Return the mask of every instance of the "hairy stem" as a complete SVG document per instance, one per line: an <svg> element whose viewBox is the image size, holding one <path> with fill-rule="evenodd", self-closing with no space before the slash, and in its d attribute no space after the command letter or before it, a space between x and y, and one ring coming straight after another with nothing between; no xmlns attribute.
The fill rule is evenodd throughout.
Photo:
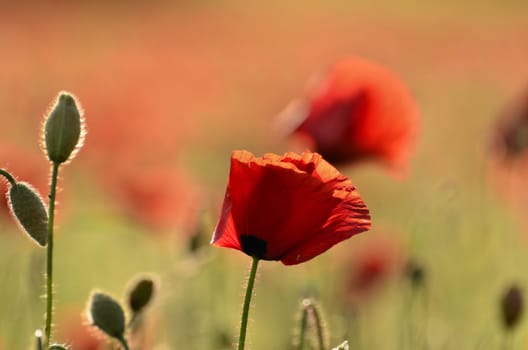
<svg viewBox="0 0 528 350"><path fill-rule="evenodd" d="M302 316L301 316L299 332L298 337L298 350L302 350L304 349L304 345L305 335L307 327L308 321L308 309L307 307L310 303L310 299L306 299L302 301Z"/></svg>
<svg viewBox="0 0 528 350"><path fill-rule="evenodd" d="M54 162L52 166L52 170L49 200L49 209L48 232L47 257L46 288L46 310L45 333L45 349L49 348L51 337L52 318L53 310L53 239L54 217L56 194L57 181L58 177L59 163Z"/></svg>
<svg viewBox="0 0 528 350"><path fill-rule="evenodd" d="M13 187L16 183L16 181L10 173L4 169L0 169L0 175L4 176L9 182Z"/></svg>
<svg viewBox="0 0 528 350"><path fill-rule="evenodd" d="M320 350L324 350L326 349L325 345L325 341L323 323L321 316L318 309L315 305L311 304L310 303L309 309L312 313L314 320L316 330L317 334L317 338Z"/></svg>
<svg viewBox="0 0 528 350"><path fill-rule="evenodd" d="M259 258L253 257L252 263L248 280L244 301L242 314L241 321L240 331L238 345L238 350L243 350L245 345L246 334L248 318L249 311L251 298L252 297L254 284L259 261Z"/></svg>

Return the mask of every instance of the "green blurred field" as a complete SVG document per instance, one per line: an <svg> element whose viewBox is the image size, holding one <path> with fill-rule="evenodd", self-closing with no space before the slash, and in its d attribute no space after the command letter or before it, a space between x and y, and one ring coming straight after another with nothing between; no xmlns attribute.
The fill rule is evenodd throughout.
<svg viewBox="0 0 528 350"><path fill-rule="evenodd" d="M38 154L38 133L43 113L56 93L64 88L77 94L85 110L88 133L85 147L99 150L92 159L85 150L61 173L65 183L59 210L65 214L58 224L56 247L56 315L63 309L82 307L92 289L103 289L120 298L128 281L137 272L156 271L163 281L159 297L150 314L155 349L221 349L222 335L234 342L237 333L245 276L250 260L239 252L204 246L197 257L187 253L188 234L175 228L157 236L120 211L110 194L94 179L105 175L103 165L125 157L141 157L130 172L148 166L153 159L182 167L202 189L206 225L203 238L206 243L215 223L227 180L230 151L245 148L257 154L288 151L289 144L270 131L273 119L290 100L301 93L309 76L342 57L354 53L384 64L405 80L418 100L422 113L422 130L409 178L397 182L380 167L369 165L342 169L358 187L372 214L374 229L339 245L311 262L290 268L269 261L261 264L248 335L250 349L293 349L291 344L299 301L306 296L316 296L326 312L333 347L350 335L351 349L411 349L425 336L428 349L499 349L505 340L498 317L499 296L512 281L527 287L528 245L523 203L512 205L502 193L512 191L522 203L524 187L514 188L501 181L488 162L489 136L498 112L528 84L528 5L521 1L486 1L426 3L415 1L379 2L290 2L248 3L239 1L133 3L119 2L36 4L32 7L0 5L0 121L0 140ZM44 250L39 250L5 217L0 215L0 343L7 349L30 349L34 330L42 326ZM427 313L418 305L408 308L409 287L395 277L382 292L364 303L356 325L344 322L342 297L347 257L373 236L392 236L404 255L417 259L427 267ZM526 324L521 324L514 336L514 349L527 347ZM114 130L104 142L96 138L108 129ZM113 148L123 137L129 146ZM111 121L118 114L122 124Z"/></svg>

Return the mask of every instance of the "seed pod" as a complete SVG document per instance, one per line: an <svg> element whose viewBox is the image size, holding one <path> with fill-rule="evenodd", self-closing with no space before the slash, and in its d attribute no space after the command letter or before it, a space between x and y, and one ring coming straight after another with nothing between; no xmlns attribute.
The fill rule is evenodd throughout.
<svg viewBox="0 0 528 350"><path fill-rule="evenodd" d="M74 96L66 92L60 92L56 101L45 120L43 136L45 150L50 161L60 164L72 159L77 151L82 145L84 133L84 122L81 111L79 110L77 101Z"/></svg>
<svg viewBox="0 0 528 350"><path fill-rule="evenodd" d="M38 193L30 184L23 182L17 182L12 184L7 196L11 212L16 219L21 228L39 245L43 247L47 245L48 237L47 231L48 221L48 215L47 210L42 199Z"/></svg>
<svg viewBox="0 0 528 350"><path fill-rule="evenodd" d="M505 329L511 329L515 327L519 322L522 316L523 312L523 294L521 290L518 286L514 285L508 288L502 298L501 303L502 319Z"/></svg>
<svg viewBox="0 0 528 350"><path fill-rule="evenodd" d="M90 323L99 329L107 335L122 342L124 341L125 325L125 315L121 306L118 302L108 295L100 292L94 292L90 298L87 311L87 317Z"/></svg>
<svg viewBox="0 0 528 350"><path fill-rule="evenodd" d="M135 314L140 313L152 300L154 296L157 286L157 284L153 277L149 276L139 276L134 279L131 283L127 293L127 301L129 309Z"/></svg>

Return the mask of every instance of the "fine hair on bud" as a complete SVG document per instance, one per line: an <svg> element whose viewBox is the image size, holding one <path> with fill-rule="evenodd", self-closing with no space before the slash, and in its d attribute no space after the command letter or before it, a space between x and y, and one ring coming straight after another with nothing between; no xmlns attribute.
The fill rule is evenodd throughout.
<svg viewBox="0 0 528 350"><path fill-rule="evenodd" d="M152 301L158 288L158 278L153 275L142 274L137 276L132 279L128 286L126 295L127 299L127 305L133 315L138 314L144 310Z"/></svg>
<svg viewBox="0 0 528 350"><path fill-rule="evenodd" d="M501 308L503 325L505 329L511 329L515 328L521 320L523 312L524 307L523 296L523 292L517 285L513 285L507 289L503 295L501 301Z"/></svg>
<svg viewBox="0 0 528 350"><path fill-rule="evenodd" d="M12 183L7 195L10 211L23 231L40 246L43 247L47 245L48 237L47 228L48 230L48 213L43 200L36 189L34 189L30 184L23 182Z"/></svg>
<svg viewBox="0 0 528 350"><path fill-rule="evenodd" d="M125 341L124 335L126 326L125 314L120 304L110 296L101 292L93 292L90 298L87 306L86 315L89 323L97 328L108 336L124 343Z"/></svg>
<svg viewBox="0 0 528 350"><path fill-rule="evenodd" d="M61 164L73 159L83 143L85 132L83 113L77 100L72 94L62 91L58 95L54 103L45 117L43 129L43 147L49 160L54 163Z"/></svg>

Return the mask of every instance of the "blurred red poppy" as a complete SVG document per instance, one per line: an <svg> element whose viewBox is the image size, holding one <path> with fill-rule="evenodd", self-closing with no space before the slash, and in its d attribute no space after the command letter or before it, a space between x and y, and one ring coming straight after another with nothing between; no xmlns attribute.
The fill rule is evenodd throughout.
<svg viewBox="0 0 528 350"><path fill-rule="evenodd" d="M334 245L354 235L370 229L371 224L369 211L352 182L322 158L319 154L306 152L300 155L291 152L284 155L267 154L262 157L255 157L252 153L245 151L233 151L231 158L231 169L221 215L213 235L212 243L217 246L240 250L250 256L266 260L279 260L286 265L293 265L307 261L324 252Z"/></svg>
<svg viewBox="0 0 528 350"><path fill-rule="evenodd" d="M201 202L201 194L197 184L180 169L162 164L140 168L133 168L128 170L116 168L104 179L105 186L111 193L125 213L132 218L151 229L160 230L176 228L189 232L195 227L199 216Z"/></svg>
<svg viewBox="0 0 528 350"><path fill-rule="evenodd" d="M314 85L306 98L294 101L280 117L280 124L287 123L293 135L301 138L310 144L311 148L333 164L352 163L363 160L375 160L380 161L399 174L405 173L415 141L419 119L418 108L408 90L401 80L388 70L379 65L357 57L350 57L336 64Z"/></svg>
<svg viewBox="0 0 528 350"><path fill-rule="evenodd" d="M357 248L350 261L346 281L346 293L348 301L354 303L371 295L393 276L402 269L402 262L400 248L393 238L385 237L381 237L369 236L370 239L364 240Z"/></svg>
<svg viewBox="0 0 528 350"><path fill-rule="evenodd" d="M60 320L58 328L58 339L62 342L66 343L71 349L80 350L100 350L107 349L108 345L105 339L89 326L84 321L78 308L75 307L62 312L59 316Z"/></svg>

